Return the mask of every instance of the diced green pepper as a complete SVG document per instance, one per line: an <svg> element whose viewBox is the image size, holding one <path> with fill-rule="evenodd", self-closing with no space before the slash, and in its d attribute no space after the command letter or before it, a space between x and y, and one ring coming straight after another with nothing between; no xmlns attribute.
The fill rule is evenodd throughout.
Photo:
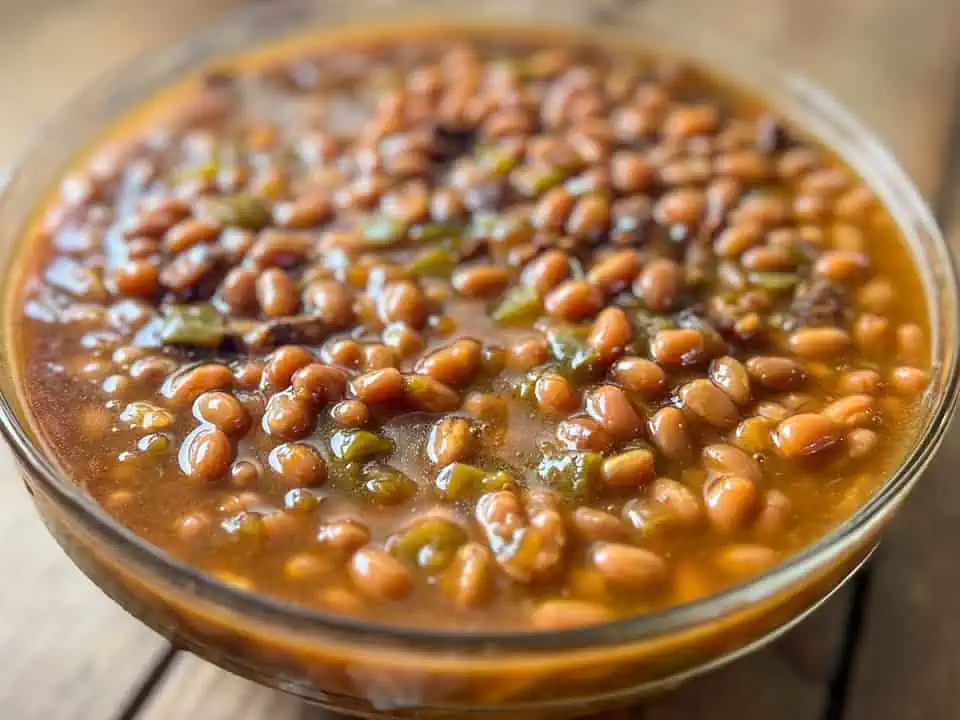
<svg viewBox="0 0 960 720"><path fill-rule="evenodd" d="M188 345L193 347L216 348L223 340L225 333L225 320L212 305L205 304L197 305L177 305L164 308L160 333L161 340L166 344Z"/></svg>
<svg viewBox="0 0 960 720"><path fill-rule="evenodd" d="M552 356L557 361L556 370L559 374L577 383L582 383L594 378L601 369L600 355L583 340L571 332L559 331L553 331L548 334L548 342Z"/></svg>
<svg viewBox="0 0 960 720"><path fill-rule="evenodd" d="M272 221L272 214L268 205L260 198L250 195L235 195L222 197L208 198L203 201L203 211L223 224L251 230L259 230L269 225Z"/></svg>
<svg viewBox="0 0 960 720"><path fill-rule="evenodd" d="M330 437L330 447L336 458L350 462L366 460L381 455L388 454L394 450L394 441L365 430L338 430Z"/></svg>
<svg viewBox="0 0 960 720"><path fill-rule="evenodd" d="M460 226L449 223L429 222L414 227L410 229L410 238L419 242L428 243L446 240L458 241L462 238L463 230Z"/></svg>
<svg viewBox="0 0 960 720"><path fill-rule="evenodd" d="M517 285L506 293L492 313L492 317L496 322L507 325L531 323L539 317L542 311L542 300L539 293L535 288L524 285Z"/></svg>
<svg viewBox="0 0 960 720"><path fill-rule="evenodd" d="M406 223L397 218L382 214L378 214L366 219L363 230L364 236L368 244L375 247L390 247L402 241L407 231Z"/></svg>
<svg viewBox="0 0 960 720"><path fill-rule="evenodd" d="M507 175L518 163L518 159L515 153L513 153L503 148L492 146L490 147L483 147L478 149L479 161L480 167L495 175L502 176Z"/></svg>
<svg viewBox="0 0 960 720"><path fill-rule="evenodd" d="M545 483L578 499L588 498L594 494L600 480L603 458L599 453L584 451L577 451L568 453L545 456L538 465L538 474Z"/></svg>
<svg viewBox="0 0 960 720"><path fill-rule="evenodd" d="M345 490L352 490L360 486L363 480L363 467L361 463L357 462L346 462L336 460L328 463L328 473L332 482L338 489Z"/></svg>
<svg viewBox="0 0 960 720"><path fill-rule="evenodd" d="M482 481L482 487L484 492L491 492L515 488L518 484L516 478L512 475L504 471L497 471L486 475Z"/></svg>
<svg viewBox="0 0 960 720"><path fill-rule="evenodd" d="M453 558L458 548L466 542L467 534L460 526L442 517L426 517L407 528L389 543L389 551L398 558L409 564L414 565L429 571L437 571L443 569Z"/></svg>
<svg viewBox="0 0 960 720"><path fill-rule="evenodd" d="M368 468L364 471L364 481L363 488L364 494L368 499L377 504L386 506L400 504L416 494L418 488L416 483L406 475L397 469L387 466Z"/></svg>
<svg viewBox="0 0 960 720"><path fill-rule="evenodd" d="M138 450L144 454L153 457L162 455L169 450L171 443L169 436L159 433L153 433L143 437L138 441L137 446Z"/></svg>
<svg viewBox="0 0 960 720"><path fill-rule="evenodd" d="M463 463L453 463L443 468L437 476L435 482L436 487L440 490L445 499L455 501L471 499L479 495L486 473L483 469Z"/></svg>
<svg viewBox="0 0 960 720"><path fill-rule="evenodd" d="M413 274L420 276L443 277L449 277L456 265L456 259L451 251L441 248L434 248L424 251L412 259L410 269Z"/></svg>
<svg viewBox="0 0 960 720"><path fill-rule="evenodd" d="M769 271L765 272L752 272L748 274L748 281L753 285L763 288L772 292L780 292L790 290L799 282L799 276L795 273Z"/></svg>

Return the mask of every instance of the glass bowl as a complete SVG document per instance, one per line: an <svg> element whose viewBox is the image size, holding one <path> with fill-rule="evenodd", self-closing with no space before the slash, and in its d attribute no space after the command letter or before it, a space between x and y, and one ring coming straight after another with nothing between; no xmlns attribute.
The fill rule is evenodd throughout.
<svg viewBox="0 0 960 720"><path fill-rule="evenodd" d="M116 522L62 472L31 429L16 381L9 343L17 278L7 275L0 367L0 425L22 468L24 482L49 530L79 567L122 606L177 644L232 671L338 711L371 717L569 717L661 692L771 641L822 603L865 561L892 515L922 473L943 438L957 398L957 279L948 248L918 192L885 148L832 99L805 80L698 31L694 23L660 25L631 16L628 10L570 0L492 0L464 10L460 3L414 0L400 3L369 0L335 3L283 0L258 7L167 53L147 57L81 94L40 135L9 174L0 196L0 261L10 274L25 230L41 202L83 150L131 107L209 60L314 27L504 23L606 33L611 39L702 63L752 89L839 153L864 177L891 212L908 241L925 285L932 322L934 365L917 436L901 466L860 510L817 542L765 574L697 602L601 626L553 632L468 632L404 629L317 612L229 586L165 555Z"/></svg>

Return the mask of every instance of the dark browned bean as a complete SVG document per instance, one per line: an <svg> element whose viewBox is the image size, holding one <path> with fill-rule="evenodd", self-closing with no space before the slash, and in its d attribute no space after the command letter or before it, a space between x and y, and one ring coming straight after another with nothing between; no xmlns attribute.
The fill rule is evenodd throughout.
<svg viewBox="0 0 960 720"><path fill-rule="evenodd" d="M605 362L611 362L621 355L633 339L633 329L628 317L622 309L615 307L608 307L601 311L595 320L588 339L588 343L597 353L601 360Z"/></svg>
<svg viewBox="0 0 960 720"><path fill-rule="evenodd" d="M833 327L819 327L815 328L806 328L796 331L789 336L788 345L791 351L799 357L806 359L833 359L844 353L850 345L850 336L844 329Z"/></svg>
<svg viewBox="0 0 960 720"><path fill-rule="evenodd" d="M387 368L370 372L353 379L350 383L350 389L353 395L366 404L383 404L397 401L404 397L404 380L399 371L394 368Z"/></svg>
<svg viewBox="0 0 960 720"><path fill-rule="evenodd" d="M758 356L747 359L746 370L754 380L765 388L783 392L797 389L803 386L807 379L807 374L799 363L789 358L773 356Z"/></svg>
<svg viewBox="0 0 960 720"><path fill-rule="evenodd" d="M250 419L243 405L234 397L228 393L220 391L202 393L194 403L193 410L194 416L202 422L210 423L229 435L236 436L241 436L250 428Z"/></svg>
<svg viewBox="0 0 960 720"><path fill-rule="evenodd" d="M618 488L634 488L644 485L653 479L655 471L655 458L653 453L649 450L641 448L627 451L605 459L602 468L602 476L604 483L611 487Z"/></svg>
<svg viewBox="0 0 960 720"><path fill-rule="evenodd" d="M541 294L545 295L569 277L570 271L570 260L567 254L558 250L550 250L540 255L530 262L524 269L522 276L524 283L537 289Z"/></svg>
<svg viewBox="0 0 960 720"><path fill-rule="evenodd" d="M609 448L613 441L607 430L598 422L590 418L579 417L565 420L559 423L556 430L556 436L559 443L566 448L576 450L591 450L595 452L601 452Z"/></svg>
<svg viewBox="0 0 960 720"><path fill-rule="evenodd" d="M564 417L575 409L578 404L578 398L574 388L568 380L555 373L545 373L538 378L534 387L534 392L538 407L541 413L550 417Z"/></svg>
<svg viewBox="0 0 960 720"><path fill-rule="evenodd" d="M379 317L384 324L388 324L392 322L402 322L414 329L418 330L422 328L426 322L427 316L427 308L424 295L414 283L409 281L401 281L387 284L377 297L377 309Z"/></svg>
<svg viewBox="0 0 960 720"><path fill-rule="evenodd" d="M365 595L373 599L383 601L395 601L404 598L412 590L412 580L409 573L401 563L389 553L379 548L368 547L357 551L353 556L350 563L350 574L356 587Z"/></svg>
<svg viewBox="0 0 960 720"><path fill-rule="evenodd" d="M295 397L318 406L340 401L346 393L347 379L347 374L338 367L312 362L301 367L293 373L289 382L293 389Z"/></svg>
<svg viewBox="0 0 960 720"><path fill-rule="evenodd" d="M599 291L587 282L574 280L568 280L557 287L546 296L544 306L547 312L552 316L560 319L573 321L582 320L596 313L602 305L603 299Z"/></svg>
<svg viewBox="0 0 960 720"><path fill-rule="evenodd" d="M294 373L315 361L314 355L303 347L292 345L287 345L279 348L272 353L263 369L262 378L268 387L279 390L289 386Z"/></svg>
<svg viewBox="0 0 960 720"><path fill-rule="evenodd" d="M438 421L433 427L427 442L427 454L430 460L440 466L468 459L472 452L475 444L470 422L464 418L454 417L446 417Z"/></svg>
<svg viewBox="0 0 960 720"><path fill-rule="evenodd" d="M682 411L673 407L665 407L656 412L651 418L649 423L650 437L663 454L674 460L684 460L693 452L693 446L686 420Z"/></svg>
<svg viewBox="0 0 960 720"><path fill-rule="evenodd" d="M460 339L448 346L435 351L421 360L417 365L417 372L428 375L441 382L452 387L458 387L468 383L474 378L480 368L482 349L480 343L472 339Z"/></svg>
<svg viewBox="0 0 960 720"><path fill-rule="evenodd" d="M225 433L209 425L201 425L189 434L184 440L179 453L180 467L184 474L192 479L208 482L219 480L227 473L234 458L234 450L228 437Z"/></svg>
<svg viewBox="0 0 960 720"><path fill-rule="evenodd" d="M300 307L300 297L294 282L284 270L277 268L269 268L262 273L257 280L256 286L258 302L264 313L271 317L280 317L294 315Z"/></svg>
<svg viewBox="0 0 960 720"><path fill-rule="evenodd" d="M739 405L747 405L752 398L749 375L744 365L734 358L726 356L712 361L709 372L711 381L725 392Z"/></svg>
<svg viewBox="0 0 960 720"><path fill-rule="evenodd" d="M323 458L316 449L309 445L301 443L284 443L273 448L269 455L268 462L272 470L280 476L284 484L293 487L319 486L325 482L327 474L326 464Z"/></svg>
<svg viewBox="0 0 960 720"><path fill-rule="evenodd" d="M662 258L658 258L651 261L644 267L633 286L634 294L651 310L655 312L665 312L673 307L683 287L683 277L681 267L674 261Z"/></svg>
<svg viewBox="0 0 960 720"><path fill-rule="evenodd" d="M298 399L288 392L282 392L271 396L266 406L262 420L262 424L265 431L272 436L289 440L303 438L312 431L315 418L311 407L308 403Z"/></svg>
<svg viewBox="0 0 960 720"><path fill-rule="evenodd" d="M625 540L629 534L627 527L619 518L607 512L584 506L580 506L575 509L571 517L572 524L577 533L587 542L619 542Z"/></svg>
<svg viewBox="0 0 960 720"><path fill-rule="evenodd" d="M773 436L775 445L779 453L785 457L792 458L814 455L828 449L837 443L841 438L838 425L831 419L822 415L810 413L802 413L788 418L779 424Z"/></svg>
<svg viewBox="0 0 960 720"><path fill-rule="evenodd" d="M487 264L460 268L453 273L452 282L455 289L462 295L473 298L488 298L495 297L501 293L510 281L510 273L504 268L494 265L485 265Z"/></svg>
<svg viewBox="0 0 960 720"><path fill-rule="evenodd" d="M616 440L627 440L637 437L641 432L644 422L643 417L622 389L613 385L602 385L589 393L585 400L585 408L588 414L595 420Z"/></svg>
<svg viewBox="0 0 960 720"><path fill-rule="evenodd" d="M709 424L719 429L727 429L735 425L739 419L739 414L735 405L728 395L707 379L700 378L692 381L681 387L679 393L679 398L684 408Z"/></svg>
<svg viewBox="0 0 960 720"><path fill-rule="evenodd" d="M667 576L667 566L659 556L649 550L618 543L600 543L593 548L591 555L593 566L610 582L637 592L651 592L659 589L665 584Z"/></svg>
<svg viewBox="0 0 960 720"><path fill-rule="evenodd" d="M732 534L744 528L753 518L757 512L759 497L756 485L753 481L738 475L720 475L709 481L704 489L704 498L708 517L713 527L722 534Z"/></svg>
<svg viewBox="0 0 960 720"><path fill-rule="evenodd" d="M696 364L706 359L708 353L705 338L701 332L695 329L683 328L677 329L660 330L654 337L650 345L651 358L660 365L689 365Z"/></svg>

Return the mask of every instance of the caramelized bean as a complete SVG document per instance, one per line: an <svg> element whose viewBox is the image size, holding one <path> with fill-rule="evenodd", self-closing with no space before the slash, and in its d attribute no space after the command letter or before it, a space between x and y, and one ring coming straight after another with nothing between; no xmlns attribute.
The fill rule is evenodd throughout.
<svg viewBox="0 0 960 720"><path fill-rule="evenodd" d="M666 312L674 306L683 287L682 271L676 262L668 259L654 259L645 266L633 286L634 294L651 310L655 312Z"/></svg>
<svg viewBox="0 0 960 720"><path fill-rule="evenodd" d="M183 442L179 454L179 464L183 473L192 479L207 482L218 480L226 474L234 457L234 451L228 437L224 432L208 425L202 425L190 433Z"/></svg>
<svg viewBox="0 0 960 720"><path fill-rule="evenodd" d="M540 412L550 417L561 417L565 416L574 410L579 402L574 389L570 382L563 377L555 373L545 373L538 378L535 384L534 393Z"/></svg>
<svg viewBox="0 0 960 720"><path fill-rule="evenodd" d="M309 445L301 443L286 443L277 446L271 451L268 460L271 469L281 477L284 484L294 487L303 487L320 485L324 483L327 473L326 464L323 458L316 449Z"/></svg>
<svg viewBox="0 0 960 720"><path fill-rule="evenodd" d="M522 277L524 282L528 285L535 288L542 294L548 293L569 277L570 271L570 259L567 254L557 250L551 250L542 254L529 263L524 269Z"/></svg>
<svg viewBox="0 0 960 720"><path fill-rule="evenodd" d="M221 391L202 393L195 402L193 408L194 416L200 421L210 423L229 435L242 436L250 426L250 419L244 407L236 398L229 394Z"/></svg>
<svg viewBox="0 0 960 720"><path fill-rule="evenodd" d="M347 384L347 374L338 367L312 362L301 367L294 372L289 383L292 387L296 398L320 406L339 401L345 396Z"/></svg>
<svg viewBox="0 0 960 720"><path fill-rule="evenodd" d="M295 284L286 272L278 268L271 268L264 271L257 279L256 286L258 302L264 313L271 317L280 317L294 315L300 307L300 298Z"/></svg>
<svg viewBox="0 0 960 720"><path fill-rule="evenodd" d="M425 357L417 366L417 371L430 376L439 381L449 386L456 387L469 383L480 369L482 347L478 341L470 339L462 339Z"/></svg>
<svg viewBox="0 0 960 720"><path fill-rule="evenodd" d="M608 431L594 419L581 417L565 420L559 423L556 430L556 436L559 443L566 448L574 450L590 450L596 452L601 452L605 450L612 444L613 440Z"/></svg>

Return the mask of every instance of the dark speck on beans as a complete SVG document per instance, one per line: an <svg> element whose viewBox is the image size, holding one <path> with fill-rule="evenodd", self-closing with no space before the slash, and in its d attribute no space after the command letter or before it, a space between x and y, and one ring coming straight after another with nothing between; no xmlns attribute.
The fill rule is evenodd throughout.
<svg viewBox="0 0 960 720"><path fill-rule="evenodd" d="M879 199L834 153L764 103L696 68L643 60L620 46L558 36L461 29L300 44L286 54L211 69L212 81L178 89L129 128L123 154L77 166L25 238L32 248L18 269L19 313L10 313L21 388L34 423L62 467L114 517L181 562L283 600L384 623L442 629L513 630L574 628L658 611L728 587L802 550L865 503L895 471L915 437L935 372L925 290L908 246Z"/></svg>

